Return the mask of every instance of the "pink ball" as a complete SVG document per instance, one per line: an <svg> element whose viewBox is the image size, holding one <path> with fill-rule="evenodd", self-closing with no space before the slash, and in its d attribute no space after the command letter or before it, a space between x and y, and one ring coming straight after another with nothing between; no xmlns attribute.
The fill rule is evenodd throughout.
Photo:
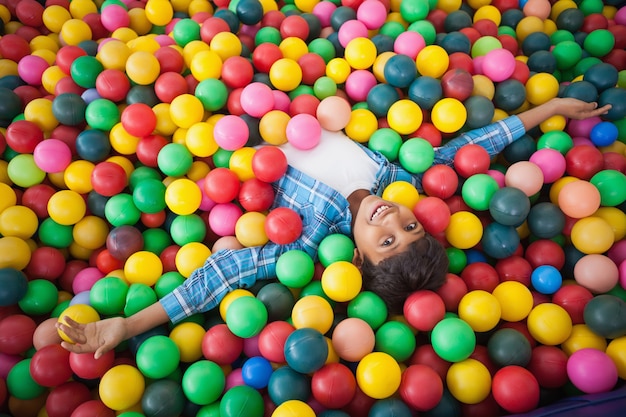
<svg viewBox="0 0 626 417"><path fill-rule="evenodd" d="M577 283L594 293L599 294L606 293L615 287L620 280L618 266L609 258L602 254L587 254L580 258L575 264L573 274Z"/></svg>
<svg viewBox="0 0 626 417"><path fill-rule="evenodd" d="M243 109L246 113L253 117L259 118L261 117L274 108L275 102L274 96L270 87L265 84L258 82L253 82L243 88L240 97L240 102Z"/></svg>
<svg viewBox="0 0 626 417"><path fill-rule="evenodd" d="M621 7L616 13L614 16L614 20L616 24L622 25L626 25L626 7Z"/></svg>
<svg viewBox="0 0 626 417"><path fill-rule="evenodd" d="M40 86L42 83L42 74L49 66L48 62L42 57L35 55L28 55L20 59L17 66L17 71L20 78L30 85L35 86Z"/></svg>
<svg viewBox="0 0 626 417"><path fill-rule="evenodd" d="M321 1L315 5L311 13L316 16L320 21L322 28L330 26L330 20L332 13L336 10L337 6L334 3L325 1ZM382 17L386 19L386 15Z"/></svg>
<svg viewBox="0 0 626 417"><path fill-rule="evenodd" d="M478 56L477 56L472 59L474 70L474 74L480 75L484 75L483 69L483 65L484 61L486 55L480 55Z"/></svg>
<svg viewBox="0 0 626 417"><path fill-rule="evenodd" d="M502 48L494 49L485 54L482 64L482 70L483 74L495 82L503 81L509 78L513 73L516 67L515 57L509 50Z"/></svg>
<svg viewBox="0 0 626 417"><path fill-rule="evenodd" d="M346 127L350 120L352 110L349 102L344 98L337 96L330 96L322 99L316 110L316 116L322 127L327 130L332 131L338 131Z"/></svg>
<svg viewBox="0 0 626 417"><path fill-rule="evenodd" d="M511 165L507 170L505 174L505 185L511 187L515 187L523 191L529 197L534 195L540 191L543 185L544 181L543 173L537 165L529 161L520 161Z"/></svg>
<svg viewBox="0 0 626 417"><path fill-rule="evenodd" d="M583 348L573 353L569 358L567 362L567 374L574 386L583 392L589 394L608 392L614 387L618 380L618 374L616 366L612 359L605 352L591 348Z"/></svg>
<svg viewBox="0 0 626 417"><path fill-rule="evenodd" d="M272 90L274 101L274 110L279 110L289 114L289 109L291 101L288 95L284 92L280 90Z"/></svg>
<svg viewBox="0 0 626 417"><path fill-rule="evenodd" d="M7 354L0 352L0 378L6 380L9 372L17 363L24 359L22 356L18 355Z"/></svg>
<svg viewBox="0 0 626 417"><path fill-rule="evenodd" d="M237 386L245 385L242 375L242 368L236 368L231 371L228 375L226 375L224 391L225 392L234 387Z"/></svg>
<svg viewBox="0 0 626 417"><path fill-rule="evenodd" d="M383 2L376 0L367 0L360 4L357 10L357 20L361 21L369 30L378 29L385 23L388 12Z"/></svg>
<svg viewBox="0 0 626 417"><path fill-rule="evenodd" d="M104 277L104 274L96 267L87 267L78 272L75 276L72 282L72 290L74 294L77 294L85 291L89 291L95 283L100 279Z"/></svg>
<svg viewBox="0 0 626 417"><path fill-rule="evenodd" d="M321 138L321 127L319 121L312 115L301 113L303 114L298 114L291 118L287 124L286 131L287 140L295 147L302 150L307 150L317 146Z"/></svg>
<svg viewBox="0 0 626 417"><path fill-rule="evenodd" d="M622 263L622 262L626 260L626 240L622 239L621 241L615 242L607 252L607 256L614 262L618 265Z"/></svg>
<svg viewBox="0 0 626 417"><path fill-rule="evenodd" d="M245 356L249 358L257 356L262 356L259 347L259 335L257 335L248 338L244 338L243 343L243 352Z"/></svg>
<svg viewBox="0 0 626 417"><path fill-rule="evenodd" d="M626 290L626 261L622 261L619 266L619 282L622 288Z"/></svg>
<svg viewBox="0 0 626 417"><path fill-rule="evenodd" d="M209 213L208 220L209 226L213 232L219 236L234 236L236 222L243 213L239 207L233 203L221 203L215 205Z"/></svg>
<svg viewBox="0 0 626 417"><path fill-rule="evenodd" d="M49 173L63 172L72 161L72 154L71 150L67 144L60 140L51 138L42 141L37 144L33 152L33 157L36 165L43 171Z"/></svg>
<svg viewBox="0 0 626 417"><path fill-rule="evenodd" d="M196 183L201 191L202 191L202 196L200 204L199 209L203 211L208 212L216 205L216 202L211 199L206 193L204 189L204 185L206 177L202 177L204 178L199 179Z"/></svg>
<svg viewBox="0 0 626 417"><path fill-rule="evenodd" d="M126 9L120 5L116 4L111 4L101 10L101 23L108 31L112 32L120 28L124 27L128 27L130 23L130 17Z"/></svg>
<svg viewBox="0 0 626 417"><path fill-rule="evenodd" d="M340 44L345 48L351 40L360 37L368 38L368 30L364 23L358 20L348 20L342 24L339 28L338 33L338 39Z"/></svg>
<svg viewBox="0 0 626 417"><path fill-rule="evenodd" d="M397 36L394 42L394 52L398 54L403 54L415 59L420 51L426 46L425 40L421 34L417 32L411 31L406 31Z"/></svg>
<svg viewBox="0 0 626 417"><path fill-rule="evenodd" d="M486 171L486 175L487 174L496 180L497 183L500 188L505 187L505 174L500 171L493 169L491 169Z"/></svg>
<svg viewBox="0 0 626 417"><path fill-rule="evenodd" d="M602 121L600 117L596 116L580 120L573 119L569 121L567 128L567 133L572 137L580 136L583 137L588 138L593 127L598 123Z"/></svg>
<svg viewBox="0 0 626 417"><path fill-rule="evenodd" d="M351 72L347 78L345 84L345 90L349 97L356 102L365 101L369 92L377 83L377 81L373 73L367 70L356 70Z"/></svg>
<svg viewBox="0 0 626 417"><path fill-rule="evenodd" d="M249 129L245 121L237 115L225 115L216 122L214 128L214 138L217 144L222 148L226 150L233 151L242 148L246 143L249 137Z"/></svg>
<svg viewBox="0 0 626 417"><path fill-rule="evenodd" d="M576 136L572 138L572 143L574 147L577 146L581 146L586 145L591 146L595 146L595 145L589 138L580 136Z"/></svg>
<svg viewBox="0 0 626 417"><path fill-rule="evenodd" d="M555 149L547 148L537 150L530 156L529 161L536 164L540 168L543 173L544 179L544 183L551 183L562 177L564 175L566 168L566 161L564 155Z"/></svg>

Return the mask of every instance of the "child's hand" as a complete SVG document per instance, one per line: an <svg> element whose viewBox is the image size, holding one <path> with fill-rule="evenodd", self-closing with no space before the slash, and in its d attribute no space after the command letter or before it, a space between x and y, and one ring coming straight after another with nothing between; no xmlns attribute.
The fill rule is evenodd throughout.
<svg viewBox="0 0 626 417"><path fill-rule="evenodd" d="M589 103L584 101L573 98L559 98L556 107L557 113L571 119L584 119L601 115L607 113L611 107L610 103L602 107L598 108L596 102Z"/></svg>
<svg viewBox="0 0 626 417"><path fill-rule="evenodd" d="M77 353L95 352L94 357L98 358L108 351L114 348L123 341L126 335L126 324L125 319L120 317L107 319L91 323L83 324L77 322L68 317L64 317L65 323L58 323L56 327L76 343L62 342L62 346L69 351Z"/></svg>

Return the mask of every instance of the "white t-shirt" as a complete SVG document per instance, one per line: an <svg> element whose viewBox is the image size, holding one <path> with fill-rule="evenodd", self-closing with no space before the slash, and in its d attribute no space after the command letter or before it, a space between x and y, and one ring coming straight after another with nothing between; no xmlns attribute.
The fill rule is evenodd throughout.
<svg viewBox="0 0 626 417"><path fill-rule="evenodd" d="M359 145L342 132L332 132L323 129L319 144L309 150L302 150L295 147L288 142L279 146L286 156L289 165L322 182L336 190L346 198L353 192L358 189L370 190L374 184L379 165L363 151Z"/></svg>

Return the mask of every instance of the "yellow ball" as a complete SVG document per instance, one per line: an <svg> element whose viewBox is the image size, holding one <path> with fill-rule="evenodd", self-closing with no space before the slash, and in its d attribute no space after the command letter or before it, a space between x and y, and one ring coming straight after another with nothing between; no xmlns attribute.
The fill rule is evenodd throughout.
<svg viewBox="0 0 626 417"><path fill-rule="evenodd" d="M166 204L171 211L179 215L186 215L194 213L199 208L202 198L202 193L199 187L195 182L185 178L180 178L175 180L166 188L165 197Z"/></svg>
<svg viewBox="0 0 626 417"><path fill-rule="evenodd" d="M356 70L362 70L370 68L375 62L377 55L377 49L374 43L368 38L362 37L358 37L349 41L345 48L344 56L349 65Z"/></svg>
<svg viewBox="0 0 626 417"><path fill-rule="evenodd" d="M600 217L592 216L580 219L573 225L571 232L571 241L575 248L586 254L601 254L609 250L615 241L615 235L612 228L606 220Z"/></svg>
<svg viewBox="0 0 626 417"><path fill-rule="evenodd" d="M64 23L72 18L70 12L65 8L59 5L50 5L43 10L42 19L45 27L49 30L54 33L60 33L61 30Z"/></svg>
<svg viewBox="0 0 626 417"><path fill-rule="evenodd" d="M304 55L309 52L308 47L305 41L297 37L290 36L284 39L278 44L279 48L282 53L282 57L296 61L297 61Z"/></svg>
<svg viewBox="0 0 626 417"><path fill-rule="evenodd" d="M465 404L478 404L487 398L491 391L491 385L492 379L489 371L486 366L476 359L469 358L459 362L453 363L448 370L446 376L446 382L447 386L454 398Z"/></svg>
<svg viewBox="0 0 626 417"><path fill-rule="evenodd" d="M202 340L206 332L200 324L193 322L184 322L175 326L170 333L169 336L177 346L180 352L180 361L188 363L198 361L202 356Z"/></svg>
<svg viewBox="0 0 626 417"><path fill-rule="evenodd" d="M96 322L100 320L100 317L97 311L89 305L85 304L73 304L62 311L58 318L58 323L67 324L66 317L68 317L78 323L84 324ZM62 339L70 343L74 343L62 330L57 330Z"/></svg>
<svg viewBox="0 0 626 417"><path fill-rule="evenodd" d="M266 216L259 212L255 212L247 212L243 214L237 220L235 226L235 235L237 239L243 246L247 247L262 246L269 241L264 228Z"/></svg>
<svg viewBox="0 0 626 417"><path fill-rule="evenodd" d="M459 303L458 310L459 317L470 325L475 332L485 332L494 328L499 322L501 318L501 307L497 298L489 292L482 290L473 290L463 296Z"/></svg>
<svg viewBox="0 0 626 417"><path fill-rule="evenodd" d="M616 365L618 372L618 376L622 379L626 379L626 336L622 336L614 339L610 341L606 349L606 353L613 361Z"/></svg>
<svg viewBox="0 0 626 417"><path fill-rule="evenodd" d="M26 241L20 238L12 236L7 237L0 237L0 268L12 268L20 270L24 269L31 260L32 252L30 247Z"/></svg>
<svg viewBox="0 0 626 417"><path fill-rule="evenodd" d="M528 102L534 105L542 104L557 96L559 89L559 82L552 74L546 73L538 73L530 76L526 83L526 98Z"/></svg>
<svg viewBox="0 0 626 417"><path fill-rule="evenodd" d="M327 63L326 68L325 74L330 78L337 84L344 84L351 72L351 68L349 63L344 58L336 57L338 58L333 58Z"/></svg>
<svg viewBox="0 0 626 417"><path fill-rule="evenodd" d="M233 301L241 297L254 297L254 294L248 290L244 289L240 289L238 288L226 294L226 295L222 300L219 305L219 310L222 320L226 321L226 315L228 308Z"/></svg>
<svg viewBox="0 0 626 417"><path fill-rule="evenodd" d="M569 337L572 331L572 322L571 318L565 309L557 304L549 303L542 303L534 307L531 311L527 319L527 323L528 329L533 338L542 344L555 346L565 342Z"/></svg>
<svg viewBox="0 0 626 417"><path fill-rule="evenodd" d="M533 308L533 297L531 292L528 287L520 282L514 281L504 281L497 285L492 294L499 302L501 309L501 319L511 322L516 322L525 319Z"/></svg>
<svg viewBox="0 0 626 417"><path fill-rule="evenodd" d="M194 124L189 128L185 137L185 145L194 156L201 157L207 157L213 155L219 148L219 147L214 138L213 133L213 126L206 122L199 122Z"/></svg>
<svg viewBox="0 0 626 417"><path fill-rule="evenodd" d="M139 144L140 138L132 135L126 131L121 122L114 124L109 133L109 138L112 148L119 153L123 155L132 155L136 152L138 144Z"/></svg>
<svg viewBox="0 0 626 417"><path fill-rule="evenodd" d="M15 205L0 211L0 235L5 236L13 236L22 239L28 239L32 237L37 230L39 223L37 216L31 208L20 205Z"/></svg>
<svg viewBox="0 0 626 417"><path fill-rule="evenodd" d="M368 141L371 136L378 128L378 121L374 113L368 109L360 108L352 111L348 123L345 128L346 135L357 142L364 143Z"/></svg>
<svg viewBox="0 0 626 417"><path fill-rule="evenodd" d="M334 315L332 307L326 299L317 295L308 295L297 300L293 307L291 316L294 327L297 329L308 327L313 328L324 334L328 332L332 326Z"/></svg>
<svg viewBox="0 0 626 417"><path fill-rule="evenodd" d="M231 32L219 32L211 39L210 44L210 49L218 54L223 61L230 57L236 56L240 56L243 48L240 40L237 35Z"/></svg>
<svg viewBox="0 0 626 417"><path fill-rule="evenodd" d="M151 22L148 19L145 10L139 7L128 10L128 15L130 20L129 27L133 30L140 35L144 35L150 32L153 26Z"/></svg>
<svg viewBox="0 0 626 417"><path fill-rule="evenodd" d="M235 173L241 182L251 179L255 177L254 173L252 169L252 159L256 153L256 149L251 147L243 147L236 150L231 154L229 161L229 169Z"/></svg>
<svg viewBox="0 0 626 417"><path fill-rule="evenodd" d="M387 116L387 120L390 127L402 135L407 135L413 133L421 126L423 119L423 114L421 109L418 104L411 100L407 99L402 99L393 103L389 108Z"/></svg>
<svg viewBox="0 0 626 417"><path fill-rule="evenodd" d="M175 132L178 127L173 121L170 115L170 103L158 103L153 107L153 111L155 114L157 119L157 123L155 129L155 133L165 136L171 136Z"/></svg>
<svg viewBox="0 0 626 417"><path fill-rule="evenodd" d="M358 295L362 287L362 276L360 271L355 265L350 262L344 261L336 261L327 266L322 273L321 282L322 288L325 294L331 299L338 302L346 302L351 300Z"/></svg>
<svg viewBox="0 0 626 417"><path fill-rule="evenodd" d="M145 388L145 380L141 372L136 368L130 365L122 364L110 368L102 377L99 384L99 396L102 402L108 407L113 410L120 411L128 409L136 405L141 401Z"/></svg>
<svg viewBox="0 0 626 417"><path fill-rule="evenodd" d="M396 55L396 53L389 51L385 51L378 55L375 60L372 69L374 75L378 82L385 83L386 79L384 75L384 69L387 62L390 58Z"/></svg>
<svg viewBox="0 0 626 417"><path fill-rule="evenodd" d="M281 403L274 410L271 415L271 417L315 417L316 415L315 411L305 402L298 400L292 399L294 400L288 400Z"/></svg>
<svg viewBox="0 0 626 417"><path fill-rule="evenodd" d="M478 95L483 96L491 100L492 100L495 94L495 86L492 80L485 76L481 74L477 74L472 76L474 83L472 94L473 96Z"/></svg>
<svg viewBox="0 0 626 417"><path fill-rule="evenodd" d="M111 39L101 45L96 56L96 57L102 64L105 69L116 69L120 71L125 71L127 60L131 54L131 51L127 44L117 39Z"/></svg>
<svg viewBox="0 0 626 417"><path fill-rule="evenodd" d="M136 51L129 55L125 67L126 73L130 80L136 84L143 85L149 85L155 82L160 74L160 64L157 58L152 53L145 51Z"/></svg>
<svg viewBox="0 0 626 417"><path fill-rule="evenodd" d="M382 199L400 204L412 210L420 199L419 191L410 183L405 181L394 181L383 190Z"/></svg>
<svg viewBox="0 0 626 417"><path fill-rule="evenodd" d="M294 3L297 8L301 11L306 13L310 13L313 12L315 6L318 4L320 0L295 0Z"/></svg>
<svg viewBox="0 0 626 417"><path fill-rule="evenodd" d="M106 221L99 217L93 215L89 215L84 217L75 224L72 230L73 240L79 245L89 250L97 250L105 245L107 236L109 232L109 228Z"/></svg>
<svg viewBox="0 0 626 417"><path fill-rule="evenodd" d="M532 33L539 32L543 32L544 28L544 21L540 18L536 16L524 16L518 23L515 29L516 31L516 37L521 43L526 39L526 37Z"/></svg>
<svg viewBox="0 0 626 417"><path fill-rule="evenodd" d="M436 78L440 78L447 70L449 66L449 57L445 49L437 45L426 45L418 54L416 60L416 64L419 74Z"/></svg>
<svg viewBox="0 0 626 417"><path fill-rule="evenodd" d="M173 99L170 105L170 116L173 122L178 126L184 128L189 128L196 123L201 122L204 118L204 108L201 101L196 96L189 94L181 94Z"/></svg>
<svg viewBox="0 0 626 417"><path fill-rule="evenodd" d="M60 124L54 115L52 109L52 100L45 98L37 98L30 101L24 108L24 119L35 123L44 132L50 132Z"/></svg>
<svg viewBox="0 0 626 417"><path fill-rule="evenodd" d="M86 15L92 13L98 13L98 8L94 1L90 0L72 0L70 4L69 10L73 17L77 19L82 19Z"/></svg>
<svg viewBox="0 0 626 417"><path fill-rule="evenodd" d="M198 242L190 242L183 245L177 252L175 258L175 264L179 273L185 277L189 277L193 271L201 267L206 261L211 254L210 249L202 243Z"/></svg>
<svg viewBox="0 0 626 417"><path fill-rule="evenodd" d="M359 388L368 396L375 399L383 399L391 397L397 391L400 386L402 374L400 366L396 360L390 355L384 352L373 352L368 354L359 361L356 371L356 378Z"/></svg>
<svg viewBox="0 0 626 417"><path fill-rule="evenodd" d="M626 236L626 213L616 207L610 207L601 207L592 215L595 217L599 217L605 220L611 227L614 233L614 241L617 242L622 239Z"/></svg>
<svg viewBox="0 0 626 417"><path fill-rule="evenodd" d="M607 340L603 337L596 334L585 324L574 324L570 336L561 345L561 349L569 356L580 349L589 348L605 351L607 347Z"/></svg>
<svg viewBox="0 0 626 417"><path fill-rule="evenodd" d="M61 28L60 34L60 38L64 44L69 45L78 45L82 42L87 41L92 39L92 31L88 24L79 18L74 18L68 20L64 22Z"/></svg>
<svg viewBox="0 0 626 417"><path fill-rule="evenodd" d="M297 62L292 59L286 58L280 58L271 65L269 73L270 80L273 86L279 90L287 92L293 90L300 85L302 78L302 70Z"/></svg>
<svg viewBox="0 0 626 417"><path fill-rule="evenodd" d="M573 0L557 0L552 6L550 15L550 19L556 21L561 12L567 9L572 8L578 8L577 3Z"/></svg>
<svg viewBox="0 0 626 417"><path fill-rule="evenodd" d="M459 9L463 1L459 0L441 0L436 3L437 7L437 9L440 9L444 11L449 14L450 13Z"/></svg>
<svg viewBox="0 0 626 417"><path fill-rule="evenodd" d="M155 253L148 251L137 251L128 257L124 264L124 273L128 282L132 284L137 283L153 286L161 276L163 273L163 266L161 260Z"/></svg>
<svg viewBox="0 0 626 417"><path fill-rule="evenodd" d="M200 81L207 79L216 79L220 78L223 64L223 61L216 51L209 50L203 50L194 54L190 61L189 68L194 78Z"/></svg>
<svg viewBox="0 0 626 417"><path fill-rule="evenodd" d="M496 24L496 26L500 26L501 20L501 14L499 10L494 6L490 4L484 5L479 7L476 11L473 17L473 21L476 22L482 19L490 20Z"/></svg>
<svg viewBox="0 0 626 417"><path fill-rule="evenodd" d="M262 138L270 144L278 146L287 142L286 129L288 123L291 118L288 114L280 110L271 110L261 117L259 124L259 131Z"/></svg>
<svg viewBox="0 0 626 417"><path fill-rule="evenodd" d="M17 196L14 190L7 184L3 182L0 182L0 214L9 207L14 206L17 202Z"/></svg>
<svg viewBox="0 0 626 417"><path fill-rule="evenodd" d="M461 249L467 249L471 248L480 242L483 232L483 226L478 217L472 212L461 210L451 215L449 224L445 231L445 237L450 244L456 248Z"/></svg>
<svg viewBox="0 0 626 417"><path fill-rule="evenodd" d="M93 186L91 182L91 175L95 167L94 163L86 160L77 160L70 163L66 168L63 175L65 183L69 189L80 194L86 194L93 190Z"/></svg>
<svg viewBox="0 0 626 417"><path fill-rule="evenodd" d="M45 70L42 75L42 85L45 90L50 94L55 94L55 89L58 82L62 79L70 75L64 73L58 66L52 65Z"/></svg>
<svg viewBox="0 0 626 417"><path fill-rule="evenodd" d="M546 132L553 131L558 130L556 131L561 131L565 128L567 121L565 117L561 115L556 115L547 119L539 125L540 130L545 133Z"/></svg>
<svg viewBox="0 0 626 417"><path fill-rule="evenodd" d="M52 195L47 204L47 208L50 218L60 225L74 225L83 218L86 212L86 203L82 196L75 191L69 190L60 190Z"/></svg>
<svg viewBox="0 0 626 417"><path fill-rule="evenodd" d="M431 119L434 126L440 131L444 133L454 133L461 129L467 120L467 111L462 102L455 98L447 97L436 102L431 111Z"/></svg>
<svg viewBox="0 0 626 417"><path fill-rule="evenodd" d="M172 20L174 13L173 6L169 1L165 0L148 0L144 7L147 19L154 25L160 26L164 26L168 24Z"/></svg>

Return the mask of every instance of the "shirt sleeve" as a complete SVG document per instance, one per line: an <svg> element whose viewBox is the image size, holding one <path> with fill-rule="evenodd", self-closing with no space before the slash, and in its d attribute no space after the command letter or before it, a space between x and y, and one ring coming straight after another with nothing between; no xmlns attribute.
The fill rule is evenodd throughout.
<svg viewBox="0 0 626 417"><path fill-rule="evenodd" d="M435 155L434 164L441 164L452 165L456 152L462 147L468 144L476 144L482 146L492 157L497 155L508 145L523 136L526 132L521 119L517 116L513 115L506 118L483 127L466 132L435 149Z"/></svg>

